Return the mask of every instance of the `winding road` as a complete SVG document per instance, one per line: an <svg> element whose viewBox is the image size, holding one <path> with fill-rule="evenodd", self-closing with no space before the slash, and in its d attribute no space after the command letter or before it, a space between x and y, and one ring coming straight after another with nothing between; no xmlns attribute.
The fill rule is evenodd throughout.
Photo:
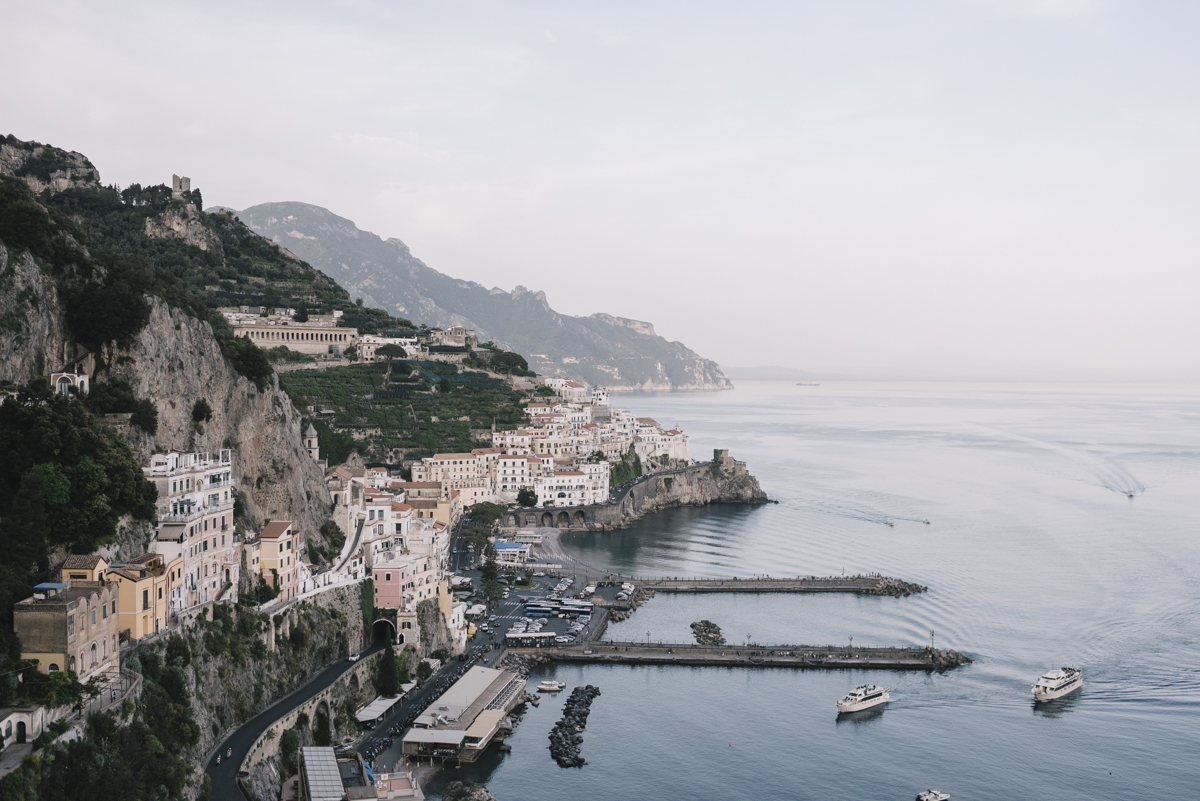
<svg viewBox="0 0 1200 801"><path fill-rule="evenodd" d="M253 744L264 731L281 717L303 704L315 695L328 687L356 664L345 658L341 658L328 666L308 682L290 694L263 711L234 731L220 746L218 751L208 761L205 772L212 777L213 792L211 798L222 799L248 798L237 782L238 769ZM383 644L375 644L361 653L364 658L383 650ZM224 757L228 749L232 749L232 757ZM220 763L215 762L218 754L222 757Z"/></svg>

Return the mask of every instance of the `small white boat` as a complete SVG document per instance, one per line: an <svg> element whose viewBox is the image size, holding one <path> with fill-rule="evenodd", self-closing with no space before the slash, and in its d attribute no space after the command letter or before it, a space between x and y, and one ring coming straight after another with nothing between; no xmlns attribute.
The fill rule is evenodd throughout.
<svg viewBox="0 0 1200 801"><path fill-rule="evenodd" d="M558 692L565 688L566 684L563 682L551 680L541 681L537 686L537 690L540 692Z"/></svg>
<svg viewBox="0 0 1200 801"><path fill-rule="evenodd" d="M916 801L947 801L951 798L949 794L933 790L928 790L918 794L916 797Z"/></svg>
<svg viewBox="0 0 1200 801"><path fill-rule="evenodd" d="M843 713L860 711L886 703L890 700L890 689L873 685L862 685L852 690L836 704L839 711Z"/></svg>
<svg viewBox="0 0 1200 801"><path fill-rule="evenodd" d="M1064 667L1049 671L1042 676L1032 685L1031 690L1037 701L1046 701L1055 699L1077 690L1082 686L1082 671L1071 667Z"/></svg>
<svg viewBox="0 0 1200 801"><path fill-rule="evenodd" d="M1132 489L1127 492L1128 497L1132 498L1135 497L1135 493Z"/></svg>

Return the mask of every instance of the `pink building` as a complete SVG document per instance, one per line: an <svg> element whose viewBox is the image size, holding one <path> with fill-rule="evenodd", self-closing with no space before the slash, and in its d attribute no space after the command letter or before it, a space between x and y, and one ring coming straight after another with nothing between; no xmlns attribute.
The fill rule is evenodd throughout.
<svg viewBox="0 0 1200 801"><path fill-rule="evenodd" d="M410 562L403 557L392 553L386 553L378 556L372 568L376 608L393 609L403 609L403 589L410 579Z"/></svg>

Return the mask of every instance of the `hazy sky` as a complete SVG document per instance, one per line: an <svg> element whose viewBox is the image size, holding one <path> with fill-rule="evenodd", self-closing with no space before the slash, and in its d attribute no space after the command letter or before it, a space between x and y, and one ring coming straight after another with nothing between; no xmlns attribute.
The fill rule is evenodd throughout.
<svg viewBox="0 0 1200 801"><path fill-rule="evenodd" d="M945 0L938 2L268 3L2 2L0 6L0 131L87 153L108 183L163 182L174 172L189 175L211 206L295 200L322 205L385 237L397 236L434 269L491 286L544 289L555 308L574 315L601 311L651 321L661 333L727 365L781 364L824 373L876 376L1065 379L1200 379L1200 45L1200 3L1102 0Z"/></svg>

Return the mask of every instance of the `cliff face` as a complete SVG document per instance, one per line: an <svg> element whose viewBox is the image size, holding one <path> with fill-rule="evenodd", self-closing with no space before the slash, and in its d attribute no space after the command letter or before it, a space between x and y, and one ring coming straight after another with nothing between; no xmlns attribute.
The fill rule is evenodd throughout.
<svg viewBox="0 0 1200 801"><path fill-rule="evenodd" d="M319 529L328 516L329 500L321 470L303 448L298 414L274 376L264 392L259 393L252 382L236 373L222 355L209 325L169 306L159 298L149 297L152 318L129 349L118 353L110 369L110 375L128 379L137 396L152 399L158 411L158 431L153 437L132 429L128 441L146 465L152 452L173 449L211 451L234 449L234 471L247 502L247 515L259 521L267 517L293 520L304 535L321 544ZM0 243L0 318L7 323L0 328L0 345L5 355L0 361L0 381L19 383L35 378L44 378L83 355L72 343L54 280L47 278L28 253L15 257ZM212 409L212 420L196 426L192 421L192 406L203 397ZM135 542L124 545L137 553L122 553L122 557L140 554Z"/></svg>
<svg viewBox="0 0 1200 801"><path fill-rule="evenodd" d="M616 389L669 390L727 389L732 386L716 363L701 357L679 342L669 342L656 334L651 324L602 314L576 318L553 311L544 293L517 286L511 292L449 277L423 264L399 238L385 240L318 206L289 202L257 205L239 213L240 219L259 234L287 248L328 275L367 303L413 320L439 326L461 325L476 330L481 342L493 338L499 346L525 355L531 368L542 375L568 377Z"/></svg>
<svg viewBox="0 0 1200 801"><path fill-rule="evenodd" d="M631 490L622 506L624 522L671 507L684 506L698 506L716 503L766 503L768 498L755 477L748 472L744 465L729 465L723 470L717 470L707 463L682 471L655 475Z"/></svg>

